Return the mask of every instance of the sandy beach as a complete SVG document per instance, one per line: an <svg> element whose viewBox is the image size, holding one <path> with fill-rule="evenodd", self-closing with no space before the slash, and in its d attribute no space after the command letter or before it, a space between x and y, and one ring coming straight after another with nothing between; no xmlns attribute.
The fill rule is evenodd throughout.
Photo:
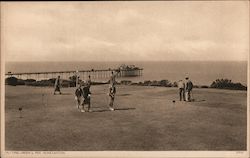
<svg viewBox="0 0 250 158"><path fill-rule="evenodd" d="M74 92L75 88L62 88L63 95L53 95L53 88L45 87L11 86L6 86L5 93L5 150L37 151L104 151L118 151L122 150L129 151L161 151L184 150L210 150L214 151L229 150L246 150L247 122L247 91L242 91L211 89L193 89L194 102L180 102L178 96L178 88L135 86L118 86L115 102L115 111L112 112L108 110L108 101L107 92L108 85L91 86L92 96L92 113L82 113L77 110L74 98ZM20 119L19 107L22 107L22 113Z"/></svg>

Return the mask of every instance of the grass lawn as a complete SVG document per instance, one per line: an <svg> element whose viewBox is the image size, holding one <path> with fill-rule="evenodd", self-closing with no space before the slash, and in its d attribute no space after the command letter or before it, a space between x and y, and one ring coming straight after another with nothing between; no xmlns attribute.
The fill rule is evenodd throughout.
<svg viewBox="0 0 250 158"><path fill-rule="evenodd" d="M118 86L115 102L115 111L108 111L108 85L91 86L92 96L92 113L82 113L77 110L74 98L74 92L75 88L62 88L63 95L53 95L53 88L48 88L21 86L6 86L5 99L5 150L38 151L112 151L117 151L121 150L132 151L143 151L147 150L154 151L189 150L210 150L214 151L225 150L246 150L247 124L247 91L241 91L210 89L193 89L195 102L182 102L178 101L178 92L177 88L154 87L132 86ZM22 114L22 118L19 118L19 107L23 107ZM171 102L176 99L175 103Z"/></svg>

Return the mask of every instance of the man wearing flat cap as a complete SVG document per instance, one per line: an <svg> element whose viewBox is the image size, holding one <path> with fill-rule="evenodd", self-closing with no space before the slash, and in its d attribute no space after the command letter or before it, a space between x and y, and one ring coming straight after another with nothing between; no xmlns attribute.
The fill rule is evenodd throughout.
<svg viewBox="0 0 250 158"><path fill-rule="evenodd" d="M191 97L190 94L192 90L193 86L193 84L191 80L190 81L189 77L184 78L186 79L185 84L185 89L184 87L185 91L185 101L189 101L190 102L191 101Z"/></svg>

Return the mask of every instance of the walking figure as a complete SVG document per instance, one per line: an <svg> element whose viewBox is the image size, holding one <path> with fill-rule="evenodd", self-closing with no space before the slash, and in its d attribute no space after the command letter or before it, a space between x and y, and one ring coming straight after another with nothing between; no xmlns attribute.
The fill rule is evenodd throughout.
<svg viewBox="0 0 250 158"><path fill-rule="evenodd" d="M114 85L110 85L109 92L110 101L109 104L109 109L112 111L114 111L114 102L116 91L116 87Z"/></svg>
<svg viewBox="0 0 250 158"><path fill-rule="evenodd" d="M62 94L60 90L61 86L60 76L59 75L55 81L55 85L54 88L55 86L54 93L55 96L56 92L59 92L59 94Z"/></svg>

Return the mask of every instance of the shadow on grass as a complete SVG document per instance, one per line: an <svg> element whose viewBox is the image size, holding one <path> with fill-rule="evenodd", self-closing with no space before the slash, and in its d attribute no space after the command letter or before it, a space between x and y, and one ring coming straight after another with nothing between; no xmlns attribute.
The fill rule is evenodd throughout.
<svg viewBox="0 0 250 158"><path fill-rule="evenodd" d="M203 102L207 100L204 99L192 99L191 102Z"/></svg>
<svg viewBox="0 0 250 158"><path fill-rule="evenodd" d="M117 94L117 96L128 96L132 94L130 94Z"/></svg>
<svg viewBox="0 0 250 158"><path fill-rule="evenodd" d="M115 108L115 110L135 110L137 108Z"/></svg>
<svg viewBox="0 0 250 158"><path fill-rule="evenodd" d="M72 93L62 93L60 94L53 94L56 95L72 95Z"/></svg>
<svg viewBox="0 0 250 158"><path fill-rule="evenodd" d="M120 110L135 110L137 108L115 108L115 111ZM108 109L100 109L96 110L91 111L93 112L102 112L111 111Z"/></svg>
<svg viewBox="0 0 250 158"><path fill-rule="evenodd" d="M213 103L199 104L198 106L213 108L220 108L227 109L235 111L246 111L246 109L247 107L241 104L229 103L227 104L219 102L215 102Z"/></svg>

